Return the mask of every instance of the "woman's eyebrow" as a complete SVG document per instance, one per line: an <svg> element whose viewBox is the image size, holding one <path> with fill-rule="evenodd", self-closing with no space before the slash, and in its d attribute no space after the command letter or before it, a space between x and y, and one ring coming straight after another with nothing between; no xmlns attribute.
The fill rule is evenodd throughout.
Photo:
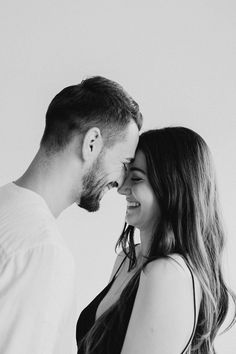
<svg viewBox="0 0 236 354"><path fill-rule="evenodd" d="M140 168L133 166L131 168L130 166L130 171L138 171L144 174L145 176L146 174L146 172Z"/></svg>

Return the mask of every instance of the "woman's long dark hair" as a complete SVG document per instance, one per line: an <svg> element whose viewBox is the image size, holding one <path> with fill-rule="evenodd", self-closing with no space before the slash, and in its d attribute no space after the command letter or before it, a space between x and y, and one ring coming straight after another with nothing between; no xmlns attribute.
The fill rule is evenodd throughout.
<svg viewBox="0 0 236 354"><path fill-rule="evenodd" d="M170 127L162 129L147 131L140 136L138 147L144 154L146 159L148 178L159 204L161 212L161 218L154 231L147 261L143 267L149 262L162 257L166 257L173 253L178 253L189 260L201 286L202 297L197 324L190 351L195 354L214 354L214 340L227 314L230 294L236 306L236 297L226 286L222 273L222 253L225 241L225 236L219 206L214 167L209 149L204 140L196 133L189 129L181 127ZM98 346L117 320L121 323L125 313L124 309L133 290L137 285L140 269L124 289L118 301L98 319L83 341L86 348L86 353L95 353ZM116 246L121 246L130 259L129 270L134 269L136 265L136 260L134 244L134 227L126 224ZM228 329L236 322L235 312L232 321Z"/></svg>

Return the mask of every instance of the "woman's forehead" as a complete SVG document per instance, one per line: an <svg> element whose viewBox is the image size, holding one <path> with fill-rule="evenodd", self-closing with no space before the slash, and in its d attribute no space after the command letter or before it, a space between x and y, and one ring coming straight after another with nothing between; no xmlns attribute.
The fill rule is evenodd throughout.
<svg viewBox="0 0 236 354"><path fill-rule="evenodd" d="M134 160L131 164L132 167L137 167L145 171L146 171L146 158L144 154L141 150L137 150L135 154L135 158Z"/></svg>

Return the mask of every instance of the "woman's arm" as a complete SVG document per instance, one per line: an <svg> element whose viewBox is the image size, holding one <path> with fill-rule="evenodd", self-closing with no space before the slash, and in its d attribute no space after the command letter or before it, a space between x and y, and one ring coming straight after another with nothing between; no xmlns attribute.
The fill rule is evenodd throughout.
<svg viewBox="0 0 236 354"><path fill-rule="evenodd" d="M140 282L122 350L121 354L181 354L191 335L194 324L194 314L193 291L192 281L190 273L181 257L176 255L174 260L170 258L163 258L149 263L141 274L140 278Z"/></svg>

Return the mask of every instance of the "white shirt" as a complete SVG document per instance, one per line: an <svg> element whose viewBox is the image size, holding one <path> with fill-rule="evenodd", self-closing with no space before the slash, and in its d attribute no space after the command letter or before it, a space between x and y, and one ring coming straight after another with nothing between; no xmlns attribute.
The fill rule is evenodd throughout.
<svg viewBox="0 0 236 354"><path fill-rule="evenodd" d="M17 186L12 182L0 188L0 354L69 354L74 353L75 341L76 310L75 305L75 266L73 258L65 244L57 228L55 220L44 200L37 194L27 189Z"/></svg>

